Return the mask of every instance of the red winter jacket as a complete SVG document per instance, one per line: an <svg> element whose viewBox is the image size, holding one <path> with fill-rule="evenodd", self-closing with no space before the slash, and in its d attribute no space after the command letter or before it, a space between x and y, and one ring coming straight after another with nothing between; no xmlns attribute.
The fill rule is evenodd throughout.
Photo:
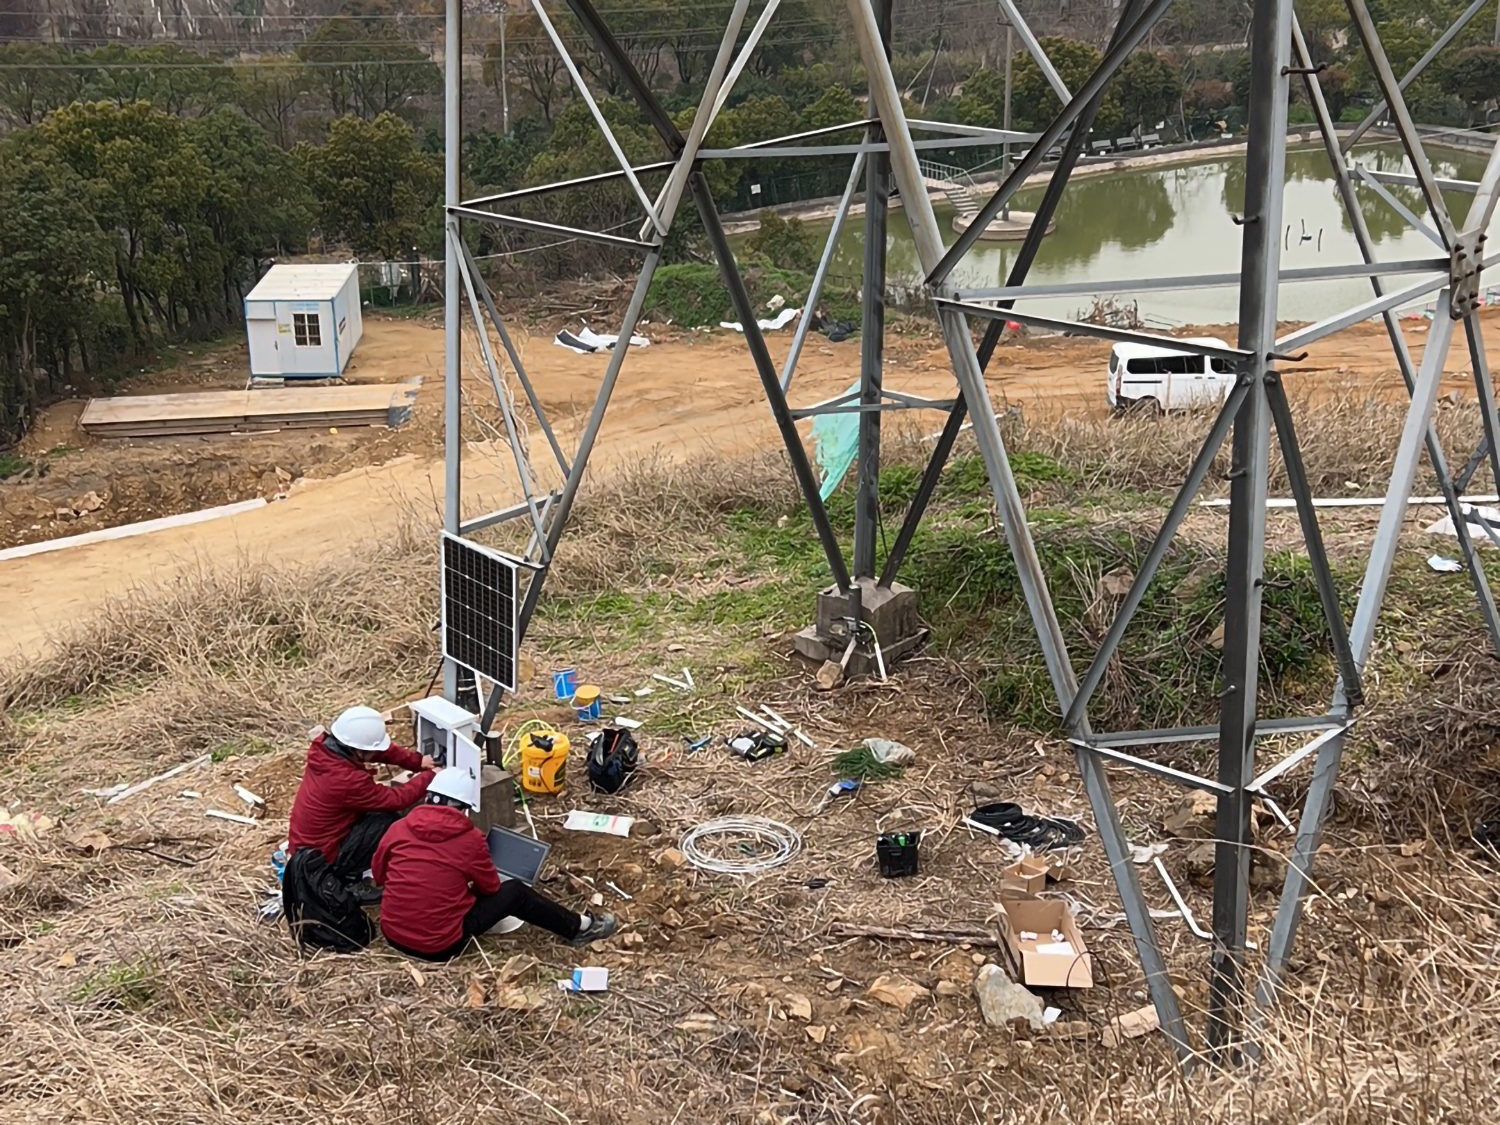
<svg viewBox="0 0 1500 1125"><path fill-rule="evenodd" d="M308 846L322 851L329 865L335 863L340 846L361 813L373 811L401 811L420 801L435 774L422 770L421 754L393 745L372 759L420 773L400 786L379 785L363 765L334 753L325 746L322 734L309 747L304 773L291 811L289 827L289 853Z"/></svg>
<svg viewBox="0 0 1500 1125"><path fill-rule="evenodd" d="M486 840L461 809L440 805L421 805L391 827L381 840L372 863L373 882L383 887L379 924L387 939L403 947L423 953L437 953L456 945L463 937L463 921L477 894L491 894L500 890L501 878L490 857Z"/></svg>

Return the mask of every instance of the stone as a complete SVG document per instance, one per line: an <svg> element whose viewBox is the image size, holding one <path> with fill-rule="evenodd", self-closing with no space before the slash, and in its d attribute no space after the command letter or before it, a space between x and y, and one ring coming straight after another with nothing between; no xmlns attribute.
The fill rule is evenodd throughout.
<svg viewBox="0 0 1500 1125"><path fill-rule="evenodd" d="M1004 1027L1017 1020L1025 1020L1033 1030L1040 1031L1045 1028L1044 1011L1041 1001L1022 985L1011 980L1001 967L989 962L980 968L975 980L975 989L984 1021L993 1026Z"/></svg>
<svg viewBox="0 0 1500 1125"><path fill-rule="evenodd" d="M1192 797L1184 797L1162 821L1163 829L1171 835L1181 839L1213 840L1213 815L1205 816L1199 812L1199 807Z"/></svg>
<svg viewBox="0 0 1500 1125"><path fill-rule="evenodd" d="M659 853L655 859L656 864L664 869L673 870L681 868L686 862L684 854L678 848L668 848Z"/></svg>
<svg viewBox="0 0 1500 1125"><path fill-rule="evenodd" d="M940 980L935 987L935 992L938 997L949 998L959 995L962 991L961 987L955 982L948 980Z"/></svg>
<svg viewBox="0 0 1500 1125"><path fill-rule="evenodd" d="M813 1042L821 1045L826 1039L828 1030L825 1026L812 1025L805 1028L806 1033L809 1039Z"/></svg>
<svg viewBox="0 0 1500 1125"><path fill-rule="evenodd" d="M844 681L844 670L838 662L830 660L824 662L816 674L815 681L819 690L830 691L838 687Z"/></svg>
<svg viewBox="0 0 1500 1125"><path fill-rule="evenodd" d="M1001 795L1000 789L994 784L982 781L973 783L970 788L973 796L977 802L990 802L998 800Z"/></svg>
<svg viewBox="0 0 1500 1125"><path fill-rule="evenodd" d="M1097 595L1101 598L1124 598L1128 593L1136 577L1135 573L1127 568L1119 568L1101 576L1098 582Z"/></svg>
<svg viewBox="0 0 1500 1125"><path fill-rule="evenodd" d="M1126 1039L1140 1037L1160 1028L1158 1012L1154 1006L1149 1005L1111 1019L1109 1026L1103 1031L1102 1040L1105 1047L1113 1049Z"/></svg>
<svg viewBox="0 0 1500 1125"><path fill-rule="evenodd" d="M679 928L683 925L683 920L676 910L668 908L661 914L660 919L663 925L672 928Z"/></svg>
<svg viewBox="0 0 1500 1125"><path fill-rule="evenodd" d="M633 825L630 832L632 836L648 839L660 835L660 829L656 824L648 820L637 820Z"/></svg>
<svg viewBox="0 0 1500 1125"><path fill-rule="evenodd" d="M785 999L788 1014L793 1018L806 1022L810 1022L813 1012L811 1000L805 994L795 993L788 993Z"/></svg>
<svg viewBox="0 0 1500 1125"><path fill-rule="evenodd" d="M898 974L886 974L876 978L869 987L867 995L880 1002L904 1011L908 1010L917 1000L926 998L931 995L927 988Z"/></svg>

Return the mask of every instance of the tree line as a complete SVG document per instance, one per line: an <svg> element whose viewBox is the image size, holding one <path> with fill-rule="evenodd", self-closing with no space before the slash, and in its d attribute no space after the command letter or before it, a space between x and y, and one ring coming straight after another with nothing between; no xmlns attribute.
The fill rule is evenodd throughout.
<svg viewBox="0 0 1500 1125"><path fill-rule="evenodd" d="M179 43L110 44L91 50L26 40L0 47L0 249L0 442L15 438L47 397L117 370L164 342L217 336L240 324L243 296L271 259L307 249L310 236L370 261L441 255L441 73L427 44L375 0L350 0L362 6L323 20L292 49L270 57L233 50L214 57ZM506 19L504 49L497 32L471 41L463 163L465 193L493 193L609 170L615 161L530 9ZM786 0L707 141L717 148L861 119L866 112L863 68L830 0ZM1231 125L1248 95L1248 55L1224 36L1243 35L1244 3L1185 2L1161 26L1155 48L1137 51L1109 87L1094 132L1110 138L1170 121L1185 133ZM988 127L1003 122L1006 60L993 8L976 0L932 0L898 8L893 69L911 115ZM692 121L728 0L675 5L658 0L600 2L634 62L684 128ZM1439 122L1488 120L1500 96L1500 57L1480 20L1407 93L1419 118ZM720 161L706 167L714 197L728 211L838 194L848 174L849 157ZM1340 0L1299 0L1299 13L1336 115L1358 116L1374 98L1374 83ZM544 236L488 228L470 234L480 255L524 253L491 266L511 285L633 265L593 246L549 245ZM625 151L637 162L661 159L661 143L560 5L554 24L576 55ZM1411 65L1459 12L1462 0L1370 0L1397 72ZM639 204L619 181L529 200L532 214L563 225L624 229L637 220ZM1038 6L1037 27L1069 31L1043 41L1069 88L1078 89L1098 65L1110 25L1087 26L1083 8ZM1061 104L1029 54L1012 56L1012 124L1026 131L1043 127ZM669 249L676 260L702 258L695 216L685 208ZM969 147L928 154L944 164L995 166L1001 150Z"/></svg>

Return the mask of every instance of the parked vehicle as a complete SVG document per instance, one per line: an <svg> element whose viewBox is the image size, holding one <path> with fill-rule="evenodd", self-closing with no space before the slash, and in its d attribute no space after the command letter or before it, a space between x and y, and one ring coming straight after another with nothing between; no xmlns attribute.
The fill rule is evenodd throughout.
<svg viewBox="0 0 1500 1125"><path fill-rule="evenodd" d="M1225 399L1237 380L1230 360L1177 350L1169 347L1116 342L1111 353L1107 386L1107 401L1116 411L1141 410L1153 412L1184 409L1217 403ZM1191 343L1229 347L1222 339L1204 337L1190 339Z"/></svg>

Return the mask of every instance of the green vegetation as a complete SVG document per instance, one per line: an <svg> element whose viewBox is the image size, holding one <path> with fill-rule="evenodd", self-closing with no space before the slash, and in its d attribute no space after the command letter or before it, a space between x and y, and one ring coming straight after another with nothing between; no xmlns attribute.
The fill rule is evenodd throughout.
<svg viewBox="0 0 1500 1125"><path fill-rule="evenodd" d="M115 964L92 975L75 988L70 997L73 1002L105 1009L137 1012L147 1010L155 1001L158 987L156 966L150 960L143 959Z"/></svg>
<svg viewBox="0 0 1500 1125"><path fill-rule="evenodd" d="M902 580L920 589L935 647L974 668L989 712L1016 724L1043 730L1057 728L1060 716L1007 541L993 518L987 474L979 456L964 456L951 463L904 566ZM1213 720L1221 658L1216 634L1223 616L1223 559L1199 543L1182 537L1173 547L1147 592L1092 708L1098 722L1118 729ZM1069 502L1081 472L1039 452L1019 451L1011 455L1011 466L1029 502L1034 541L1065 636L1079 663L1080 676L1121 598L1107 589L1133 576L1150 544L1148 531L1114 521L1101 523L1046 504L1050 498ZM809 590L829 581L827 565L804 508L791 511L746 508L728 515L729 556L762 580L709 594L680 608L678 620L724 627L758 625L783 631L804 624L810 611ZM1301 556L1279 552L1267 559L1263 622L1263 691L1269 699L1294 699L1306 684L1325 689L1330 647L1310 568ZM918 481L915 466L891 463L882 470L881 520L892 536ZM846 542L854 525L853 490L844 486L829 501L830 520ZM1338 582L1352 595L1356 575L1339 573Z"/></svg>
<svg viewBox="0 0 1500 1125"><path fill-rule="evenodd" d="M14 39L0 46L0 367L0 443L12 443L63 386L103 385L169 343L215 337L240 326L243 295L269 261L313 247L379 261L441 256L441 70L421 13L396 14L384 0L343 0L296 42L251 18L224 42L206 30L201 45L113 42L91 51L50 43L20 15ZM467 94L472 127L463 144L465 192L493 193L616 169L616 158L575 90L535 12L510 11L503 52L493 15L476 14L481 78ZM1243 40L1241 13L1210 0L1180 0L1108 86L1094 128L1103 137L1139 130L1191 137L1241 127L1248 90L1248 56L1220 45ZM710 146L732 145L859 120L868 112L864 69L836 6L821 0L786 0L707 136ZM1004 120L1004 36L996 23L919 5L901 14L892 66L912 114L995 127ZM663 0L602 0L598 8L680 129L692 121L729 4L674 6ZM1440 124L1482 124L1500 106L1500 54L1477 19L1406 92L1417 118ZM763 208L839 193L847 174L847 160L769 157L706 163L701 171L721 211ZM1375 84L1342 0L1309 0L1298 9L1331 110L1338 119L1357 118L1375 97ZM731 312L707 257L695 209L688 205L674 224L650 313L684 325L715 324ZM630 253L575 243L539 246L535 233L475 227L472 248L483 255L528 251L491 267L511 281L550 282L633 267ZM628 159L645 163L666 155L660 136L568 11L552 16L600 96L599 104ZM756 301L805 296L817 250L798 223L771 217L746 242ZM639 202L629 184L616 179L518 202L518 209L566 225L625 231L639 224ZM1384 0L1370 7L1392 65L1402 73L1463 8L1463 0ZM1070 88L1077 89L1099 63L1102 34L1090 14L1063 10L1049 19L1048 53ZM1026 130L1044 125L1059 108L1058 98L1028 53L1014 55L1013 125ZM992 167L999 147L970 146L924 153L939 164ZM852 292L831 291L821 311L836 321L859 319ZM1310 119L1306 96L1294 82L1292 120ZM660 173L643 177L648 194L660 190Z"/></svg>

